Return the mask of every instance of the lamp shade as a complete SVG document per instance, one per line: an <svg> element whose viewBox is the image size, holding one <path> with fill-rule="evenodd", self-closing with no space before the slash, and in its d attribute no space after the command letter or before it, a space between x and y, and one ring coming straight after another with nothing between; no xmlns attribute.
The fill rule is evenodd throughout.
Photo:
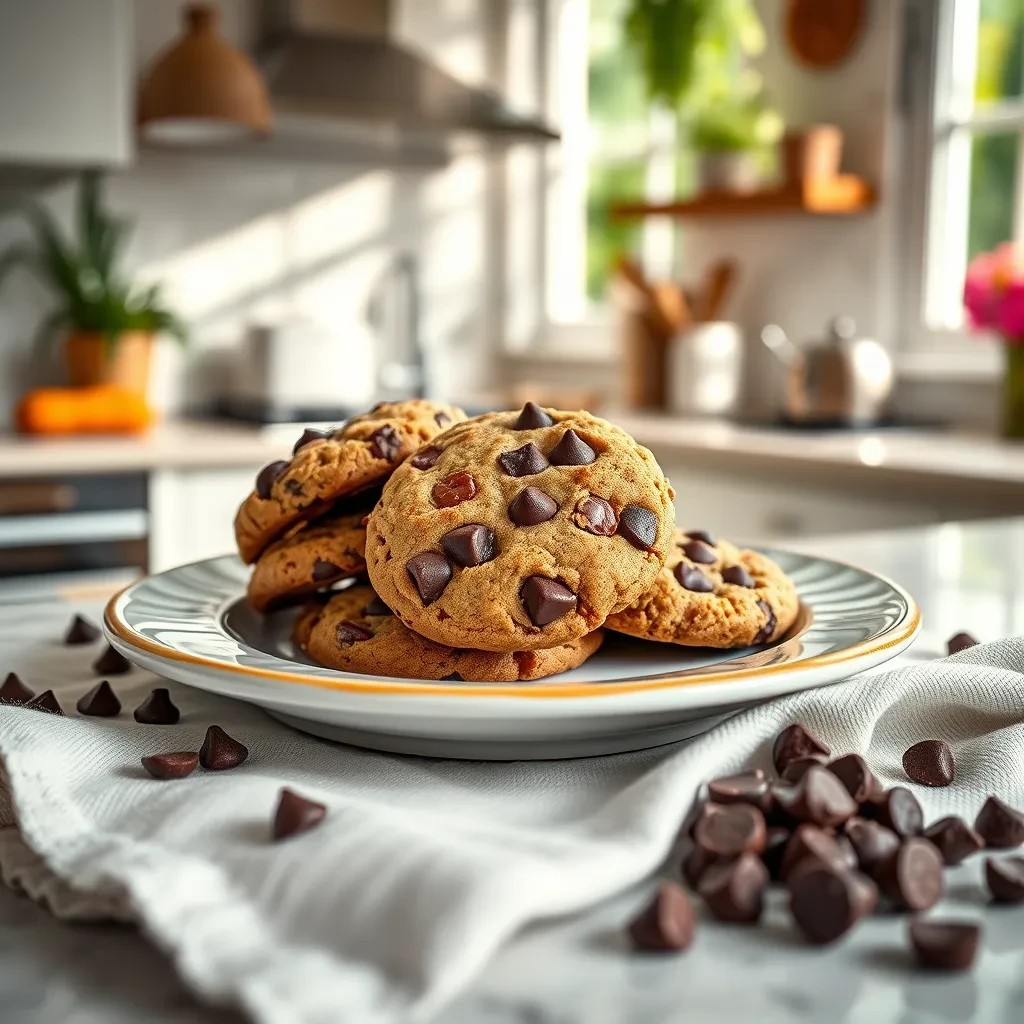
<svg viewBox="0 0 1024 1024"><path fill-rule="evenodd" d="M217 12L207 4L191 4L185 10L185 31L182 37L158 54L141 84L138 102L138 124L144 136L155 141L181 144L224 141L244 135L269 133L272 119L268 94L260 72L247 56L227 42L219 30Z"/></svg>

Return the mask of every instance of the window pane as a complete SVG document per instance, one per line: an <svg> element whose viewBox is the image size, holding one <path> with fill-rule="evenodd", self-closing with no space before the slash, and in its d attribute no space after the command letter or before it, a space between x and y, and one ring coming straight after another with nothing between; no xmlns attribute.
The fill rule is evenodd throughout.
<svg viewBox="0 0 1024 1024"><path fill-rule="evenodd" d="M643 195L646 163L642 158L628 162L591 166L589 170L587 205L587 250L586 273L587 297L594 301L604 300L607 281L617 255L636 250L641 226L639 221L611 221L608 212L611 203L626 196L639 196Z"/></svg>
<svg viewBox="0 0 1024 1024"><path fill-rule="evenodd" d="M1019 0L982 0L980 7L975 98L978 106L1010 98L1024 96L1024 4Z"/></svg>
<svg viewBox="0 0 1024 1024"><path fill-rule="evenodd" d="M968 240L968 259L1013 237L1014 224L1015 182L1020 141L1017 134L978 135L972 140Z"/></svg>

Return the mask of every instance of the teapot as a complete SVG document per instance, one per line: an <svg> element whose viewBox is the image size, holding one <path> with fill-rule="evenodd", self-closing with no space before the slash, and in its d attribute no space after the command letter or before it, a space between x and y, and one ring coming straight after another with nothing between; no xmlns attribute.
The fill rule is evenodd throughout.
<svg viewBox="0 0 1024 1024"><path fill-rule="evenodd" d="M876 423L884 416L893 385L893 367L891 358L882 346L874 340L856 337L856 326L850 317L838 316L829 323L826 337L801 347L794 344L778 325L769 324L761 332L761 341L786 367L784 414L787 421L803 424L867 426Z"/></svg>

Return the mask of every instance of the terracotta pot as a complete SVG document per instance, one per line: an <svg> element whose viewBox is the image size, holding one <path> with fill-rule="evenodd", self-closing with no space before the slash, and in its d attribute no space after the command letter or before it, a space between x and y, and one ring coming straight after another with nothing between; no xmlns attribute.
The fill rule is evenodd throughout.
<svg viewBox="0 0 1024 1024"><path fill-rule="evenodd" d="M101 333L77 332L68 334L65 341L65 353L70 383L77 387L101 385L115 385L145 396L148 390L153 335L146 332L126 332L111 344Z"/></svg>
<svg viewBox="0 0 1024 1024"><path fill-rule="evenodd" d="M840 129L832 125L823 124L787 132L782 141L782 152L783 176L787 186L798 187L805 182L834 179L839 172L844 138Z"/></svg>

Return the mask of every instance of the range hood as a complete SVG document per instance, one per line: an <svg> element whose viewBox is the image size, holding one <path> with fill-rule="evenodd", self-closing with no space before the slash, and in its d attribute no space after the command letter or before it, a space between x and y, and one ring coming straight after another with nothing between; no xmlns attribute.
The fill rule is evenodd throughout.
<svg viewBox="0 0 1024 1024"><path fill-rule="evenodd" d="M558 139L558 133L538 119L514 112L497 93L465 84L435 65L424 55L394 40L388 30L388 3L376 0L272 0L266 4L266 33L258 54L277 118L293 126L297 119L309 119L310 125L349 122L434 138L465 134L509 141L550 141Z"/></svg>

